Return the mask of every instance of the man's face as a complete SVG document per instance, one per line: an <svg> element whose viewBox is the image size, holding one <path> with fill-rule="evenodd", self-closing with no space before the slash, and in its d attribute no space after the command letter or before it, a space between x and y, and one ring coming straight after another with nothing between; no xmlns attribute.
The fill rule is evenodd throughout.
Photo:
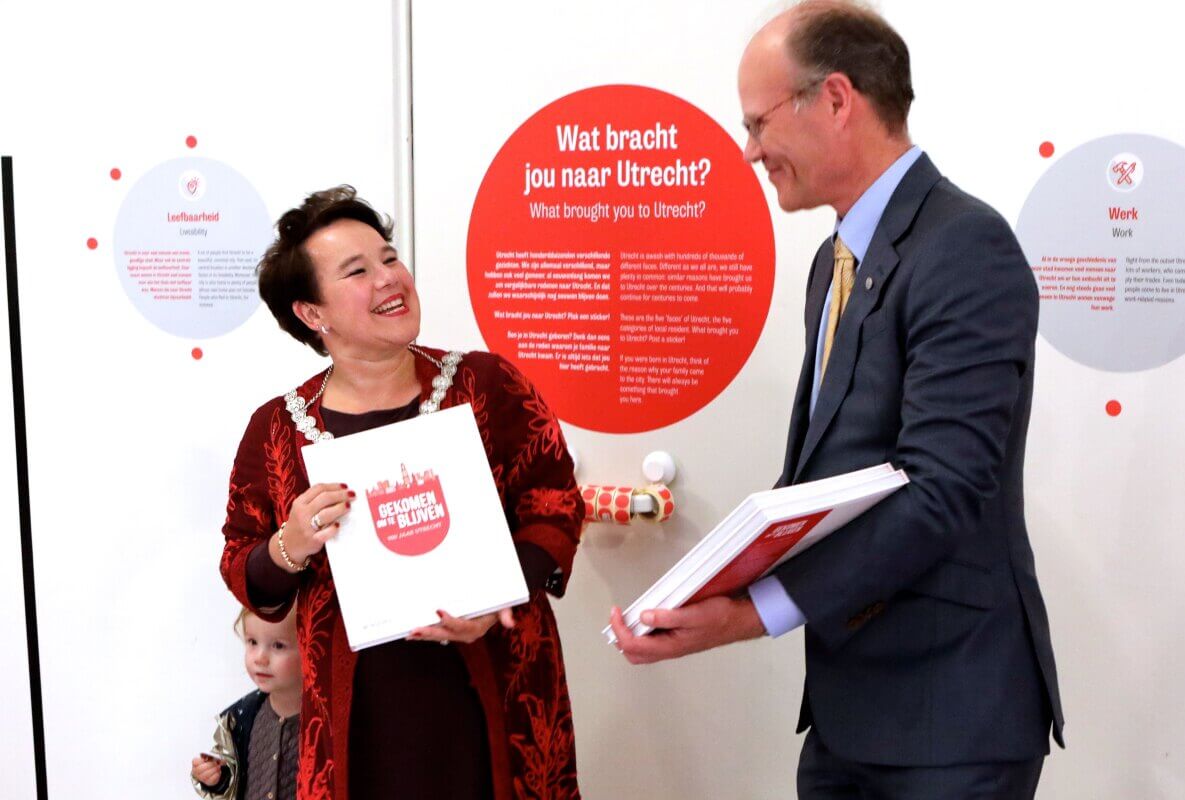
<svg viewBox="0 0 1185 800"><path fill-rule="evenodd" d="M750 44L741 60L738 76L738 91L746 125L750 131L744 152L747 162L763 164L777 192L779 205L785 212L812 208L829 203L830 174L834 168L835 155L832 138L832 117L827 113L825 97L817 84L812 86L809 76L785 54L783 37L760 34Z"/></svg>

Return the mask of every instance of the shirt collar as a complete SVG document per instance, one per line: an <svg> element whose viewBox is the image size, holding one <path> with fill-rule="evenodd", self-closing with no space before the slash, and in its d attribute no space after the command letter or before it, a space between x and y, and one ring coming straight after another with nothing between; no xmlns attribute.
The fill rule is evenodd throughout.
<svg viewBox="0 0 1185 800"><path fill-rule="evenodd" d="M922 154L922 150L915 144L885 170L869 188L865 191L842 219L837 219L835 231L853 253L858 263L863 262L877 226L894 192L906 173Z"/></svg>

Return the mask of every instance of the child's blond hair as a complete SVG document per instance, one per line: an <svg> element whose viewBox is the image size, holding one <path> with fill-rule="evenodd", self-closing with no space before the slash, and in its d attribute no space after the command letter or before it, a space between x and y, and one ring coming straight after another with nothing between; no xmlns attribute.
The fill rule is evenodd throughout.
<svg viewBox="0 0 1185 800"><path fill-rule="evenodd" d="M246 606L241 606L233 624L233 630L240 639L245 639L245 621L248 616L258 616ZM285 618L286 619L295 612L296 604L294 603Z"/></svg>
<svg viewBox="0 0 1185 800"><path fill-rule="evenodd" d="M233 624L233 630L240 639L245 639L245 620L248 615L253 615L253 611L242 605L237 615Z"/></svg>

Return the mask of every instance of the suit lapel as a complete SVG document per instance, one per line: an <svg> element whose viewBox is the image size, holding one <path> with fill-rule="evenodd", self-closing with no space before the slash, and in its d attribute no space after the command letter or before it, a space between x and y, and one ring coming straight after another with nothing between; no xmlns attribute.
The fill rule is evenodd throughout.
<svg viewBox="0 0 1185 800"><path fill-rule="evenodd" d="M783 473L777 485L782 486L788 485L796 471L795 464L809 419L809 404L813 380L817 340L824 302L829 288L833 270L833 250L830 237L822 245L816 255L809 278L805 306L805 323L806 337L803 360L791 415L790 427Z"/></svg>
<svg viewBox="0 0 1185 800"><path fill-rule="evenodd" d="M850 385L858 356L859 331L865 319L879 301L880 295L899 262L895 245L906 233L926 196L941 176L924 153L907 172L895 191L881 218L864 259L860 265L852 295L840 321L825 374L819 389L814 414L810 417L798 456L793 460L792 481L796 481L836 415ZM813 378L813 340L808 342L811 368L805 379L807 406ZM818 312L814 313L814 330L817 337L822 302L820 298ZM791 447L799 440L791 438ZM803 393L801 378L799 394Z"/></svg>

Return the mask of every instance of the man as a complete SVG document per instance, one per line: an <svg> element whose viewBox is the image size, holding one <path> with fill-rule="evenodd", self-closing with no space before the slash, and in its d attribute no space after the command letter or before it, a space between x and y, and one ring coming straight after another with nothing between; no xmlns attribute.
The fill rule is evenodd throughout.
<svg viewBox="0 0 1185 800"><path fill-rule="evenodd" d="M829 204L838 214L836 233L818 251L807 281L805 356L795 398L781 486L830 476L888 461L905 470L912 482L861 517L751 586L746 597L713 599L672 611L647 611L642 619L660 631L634 638L614 608L611 619L624 655L633 663L655 662L762 635L778 636L804 623L807 667L799 731L810 728L800 760L798 786L801 798L894 798L1033 797L1051 729L1060 745L1063 723L1047 620L1023 517L1023 456L1031 401L1038 295L1030 269L1009 227L995 211L951 185L910 141L905 123L912 97L907 46L882 18L852 3L808 0L771 21L750 42L739 65L739 94L749 136L744 157L764 166L785 212Z"/></svg>

